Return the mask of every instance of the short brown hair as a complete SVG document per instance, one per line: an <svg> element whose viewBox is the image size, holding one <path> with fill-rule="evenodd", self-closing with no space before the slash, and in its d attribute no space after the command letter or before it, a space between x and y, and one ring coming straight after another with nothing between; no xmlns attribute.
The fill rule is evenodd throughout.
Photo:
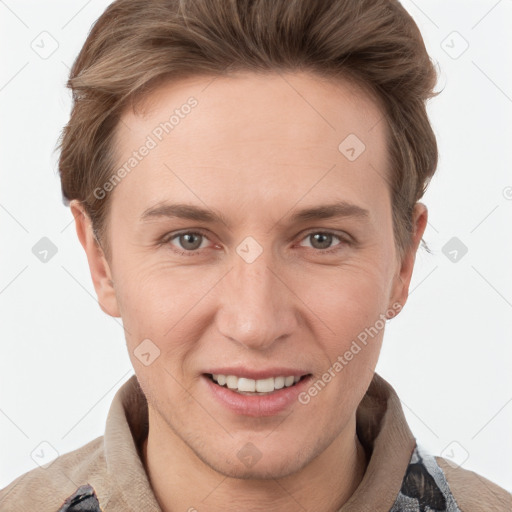
<svg viewBox="0 0 512 512"><path fill-rule="evenodd" d="M110 253L106 229L110 201L108 196L100 199L93 193L111 178L115 171L114 135L122 113L127 106L146 96L159 84L197 75L220 76L239 71L269 72L306 71L333 78L348 78L372 93L384 110L387 125L390 177L395 242L401 258L412 241L412 216L414 205L423 195L437 165L437 144L426 110L426 101L435 95L436 71L428 55L417 25L398 0L115 0L93 26L71 70L67 86L72 89L73 105L70 119L59 139L59 168L64 202L68 205L71 198L80 200L91 220L95 235L108 257Z"/></svg>

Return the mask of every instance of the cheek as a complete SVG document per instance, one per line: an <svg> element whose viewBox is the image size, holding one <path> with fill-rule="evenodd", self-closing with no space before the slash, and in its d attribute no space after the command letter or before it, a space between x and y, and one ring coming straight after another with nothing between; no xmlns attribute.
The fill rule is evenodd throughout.
<svg viewBox="0 0 512 512"><path fill-rule="evenodd" d="M354 328L363 328L371 324L383 313L387 310L391 280L383 266L379 266L378 260L341 265L337 268L332 267L320 272L309 274L305 273L306 278L295 279L294 289L303 300L319 318L325 322L326 326L340 335L344 333L352 332Z"/></svg>
<svg viewBox="0 0 512 512"><path fill-rule="evenodd" d="M121 313L125 330L127 346L132 363L138 374L145 375L151 380L151 375L162 374L166 370L181 381L185 378L189 352L193 351L195 345L190 341L199 339L206 324L210 321L209 312L201 309L201 301L214 286L218 279L212 272L200 272L192 267L176 269L164 268L160 265L148 266L143 264L138 267L136 272L127 272L118 291ZM150 353L150 359L157 355L154 361L146 367L148 356L140 358L141 353ZM204 312L198 317L199 310Z"/></svg>
<svg viewBox="0 0 512 512"><path fill-rule="evenodd" d="M328 275L321 276L317 275L305 280L297 292L307 305L310 311L309 316L317 346L325 356L322 366L327 370L339 357L344 369L336 374L344 376L335 380L347 386L347 380L354 384L361 380L361 371L375 367L378 358L386 321L380 316L386 314L388 307L389 278L377 262L371 265L369 261L364 264L345 265L335 270L330 267Z"/></svg>
<svg viewBox="0 0 512 512"><path fill-rule="evenodd" d="M152 265L142 263L124 272L121 286L118 291L124 320L134 322L138 325L151 325L153 330L169 328L197 303L215 285L215 277L212 272L203 272L193 267L171 268L167 265L159 263Z"/></svg>
<svg viewBox="0 0 512 512"><path fill-rule="evenodd" d="M387 283L378 267L355 267L345 268L323 282L312 280L309 284L309 296L305 301L311 308L314 314L310 316L315 329L314 336L317 352L322 352L321 373L315 376L319 381L326 383L324 392L323 384L312 385L307 392L312 397L311 401L319 418L321 415L330 416L334 410L353 411L363 396L372 378L379 356L386 323L384 316L388 309L387 296ZM344 412L336 421L343 422L347 419ZM332 407L326 407L325 403L337 405ZM318 401L315 396L321 397Z"/></svg>

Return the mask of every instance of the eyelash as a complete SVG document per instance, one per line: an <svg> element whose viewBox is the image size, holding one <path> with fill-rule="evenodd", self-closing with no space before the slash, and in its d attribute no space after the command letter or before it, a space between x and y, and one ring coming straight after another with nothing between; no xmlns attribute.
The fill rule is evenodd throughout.
<svg viewBox="0 0 512 512"><path fill-rule="evenodd" d="M183 231L176 233L172 233L167 235L161 240L160 245L170 245L172 251L180 255L187 256L196 256L200 254L200 250L197 249L188 251L180 250L171 244L169 243L173 240L183 235L199 235L209 240L208 236L200 230L194 231ZM311 248L314 252L321 254L331 254L342 249L342 246L348 246L353 243L348 238L330 231L314 230L305 234L300 240L301 242L312 235L316 234L329 235L338 239L341 243L331 248L325 249L317 249Z"/></svg>

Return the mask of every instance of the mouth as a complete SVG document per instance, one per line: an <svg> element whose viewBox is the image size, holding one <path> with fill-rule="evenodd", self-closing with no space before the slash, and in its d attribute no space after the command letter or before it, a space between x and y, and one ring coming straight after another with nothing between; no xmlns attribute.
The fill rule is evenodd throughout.
<svg viewBox="0 0 512 512"><path fill-rule="evenodd" d="M256 396L261 396L270 395L285 388L292 388L305 379L311 376L311 374L307 374L299 376L287 375L272 377L261 379L252 379L233 375L213 374L208 373L204 375L216 385L222 388L228 389L241 395Z"/></svg>
<svg viewBox="0 0 512 512"><path fill-rule="evenodd" d="M271 417L282 413L286 410L294 407L297 403L298 396L309 386L314 375L310 373L302 373L298 370L287 368L258 370L254 368L240 367L237 372L235 368L222 368L210 369L210 373L202 373L202 379L213 401L224 409L239 416L256 417Z"/></svg>

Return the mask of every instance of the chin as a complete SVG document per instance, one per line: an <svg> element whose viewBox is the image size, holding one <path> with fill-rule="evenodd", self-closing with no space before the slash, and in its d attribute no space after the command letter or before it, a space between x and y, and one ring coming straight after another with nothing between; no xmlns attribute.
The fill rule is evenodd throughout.
<svg viewBox="0 0 512 512"><path fill-rule="evenodd" d="M261 460L252 467L244 467L238 460L231 463L233 464L218 464L210 465L211 468L226 477L244 480L267 480L283 478L293 474L300 470L305 464L298 464L295 460L295 464L291 464L290 460L270 462L265 463Z"/></svg>
<svg viewBox="0 0 512 512"><path fill-rule="evenodd" d="M306 453L303 448L299 450L290 445L286 448L280 450L270 446L259 451L254 444L247 442L241 449L237 449L234 456L226 450L222 453L209 451L201 453L194 450L198 458L213 470L226 477L244 480L267 480L286 477L299 471L309 463L315 453Z"/></svg>

